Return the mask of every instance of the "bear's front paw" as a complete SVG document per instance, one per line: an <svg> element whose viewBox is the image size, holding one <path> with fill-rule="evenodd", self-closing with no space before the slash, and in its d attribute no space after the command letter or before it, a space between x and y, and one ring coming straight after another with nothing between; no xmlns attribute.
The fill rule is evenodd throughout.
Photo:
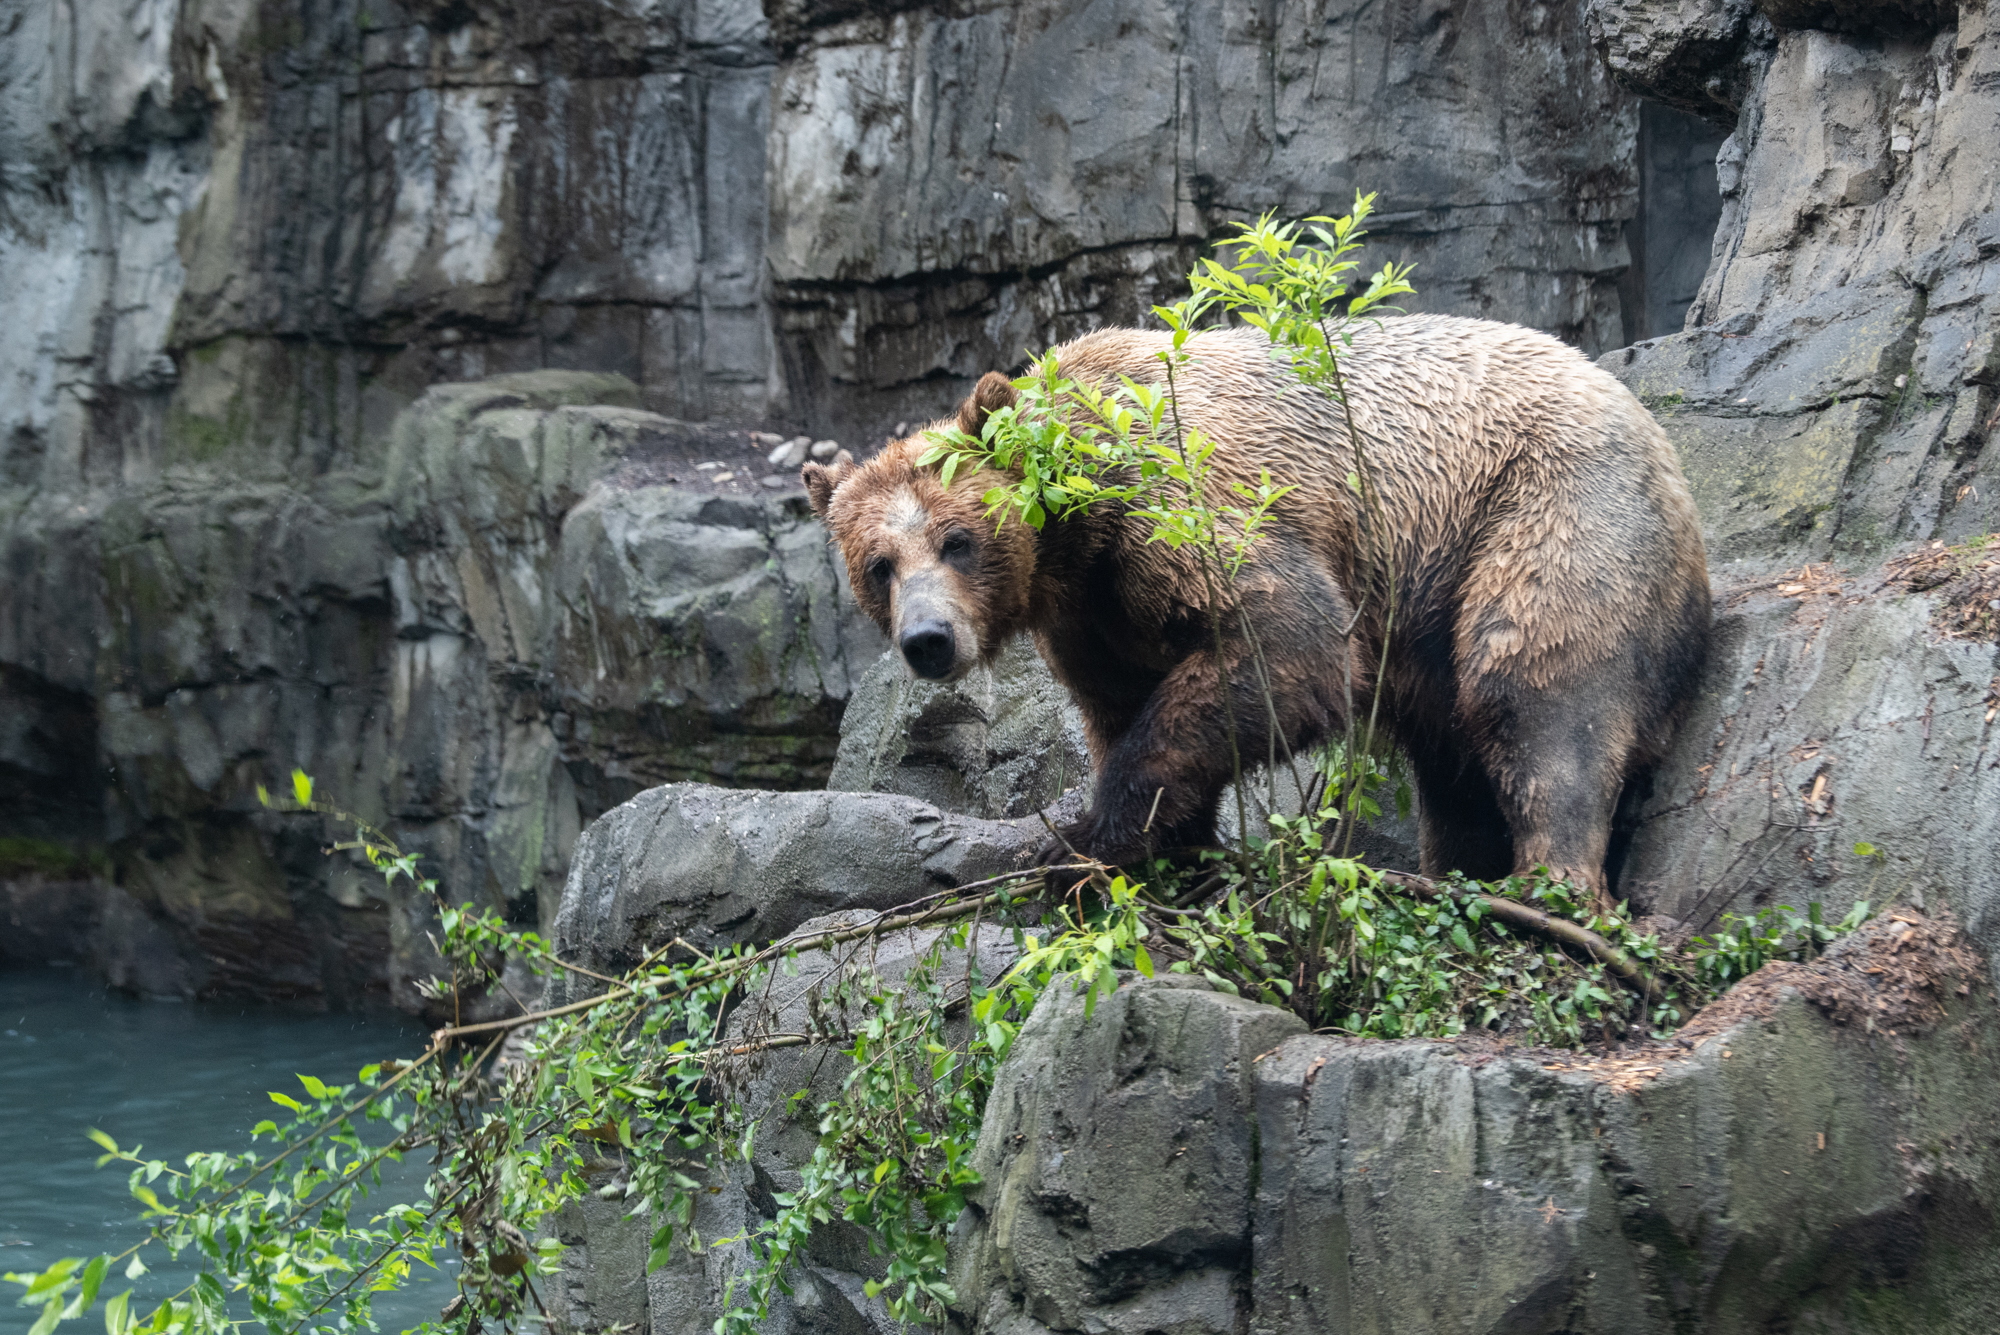
<svg viewBox="0 0 2000 1335"><path fill-rule="evenodd" d="M1074 833L1066 831L1057 836L1053 836L1042 843L1036 850L1029 865L1044 868L1054 868L1075 864L1081 855L1073 849L1075 845Z"/></svg>
<svg viewBox="0 0 2000 1335"><path fill-rule="evenodd" d="M1081 860L1115 866L1140 863L1150 855L1143 842L1120 837L1116 831L1089 817L1063 827L1038 848L1033 866L1062 867Z"/></svg>

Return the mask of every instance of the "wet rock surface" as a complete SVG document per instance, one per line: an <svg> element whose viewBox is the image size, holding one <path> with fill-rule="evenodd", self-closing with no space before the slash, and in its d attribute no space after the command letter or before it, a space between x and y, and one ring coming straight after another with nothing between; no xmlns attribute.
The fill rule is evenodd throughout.
<svg viewBox="0 0 2000 1335"><path fill-rule="evenodd" d="M1046 998L1004 1069L980 1139L985 1186L954 1237L955 1329L970 1331L1574 1331L1755 1331L1781 1320L1798 1329L1984 1331L2000 1313L2000 1249L1992 1235L2000 1148L1986 1111L2000 1092L1990 1046L2000 1023L1983 963L1962 949L1948 923L1879 922L1816 965L1763 973L1674 1042L1608 1060L1428 1042L1380 1043L1301 1034L1291 1016L1211 992L1133 981L1087 1020L1075 999Z"/></svg>
<svg viewBox="0 0 2000 1335"><path fill-rule="evenodd" d="M736 1242L692 1256L678 1250L663 1268L644 1275L643 1263L653 1226L649 1217L623 1218L624 1209L593 1200L570 1210L561 1236L574 1247L564 1258L573 1298L565 1318L575 1330L604 1331L625 1320L659 1335L707 1335L724 1312L728 1284L749 1267L747 1248ZM758 1127L751 1162L735 1164L698 1203L695 1227L707 1238L728 1239L755 1228L776 1212L775 1195L799 1189L799 1166L810 1158L817 1141L817 1107L837 1095L850 1068L846 1058L824 1047L773 1049L729 1088L729 1096ZM819 1026L837 1028L848 1017L836 1002L842 982L896 986L935 955L937 976L950 986L974 967L990 982L1017 957L1012 931L985 923L969 936L970 949L955 947L951 935L934 928L905 929L871 941L800 953L796 975L781 975L730 1022L730 1041L745 1041L759 1032L805 1033ZM775 1295L771 1314L759 1328L773 1335L801 1335L827 1329L885 1335L897 1328L863 1286L884 1276L887 1259L871 1255L858 1230L836 1225L817 1229L796 1266L790 1293ZM811 919L794 929L800 934L855 926L877 915L847 911ZM954 1042L963 1042L963 1021L949 1025Z"/></svg>
<svg viewBox="0 0 2000 1335"><path fill-rule="evenodd" d="M1123 986L1086 1018L1082 997L1051 991L1037 1007L994 1085L974 1162L985 1183L954 1234L952 1283L959 1299L954 1326L972 1330L1106 1330L1137 1335L1164 1328L1179 1335L1236 1330L1241 1286L1251 1264L1252 1190L1262 1159L1254 1110L1260 1057L1305 1030L1291 1013L1213 992L1197 980L1167 979Z"/></svg>
<svg viewBox="0 0 2000 1335"><path fill-rule="evenodd" d="M799 494L652 484L659 472L716 447L715 432L642 411L623 378L572 372L535 372L432 390L393 425L380 470L333 474L312 487L180 476L142 493L95 493L89 505L29 508L9 540L23 576L0 591L0 638L36 669L4 679L25 720L0 779L45 799L29 807L41 846L95 849L99 877L89 894L18 911L83 932L45 930L47 957L84 959L123 984L159 994L234 991L343 1003L386 994L413 1005L408 980L427 971L429 904L390 896L368 868L321 855L334 832L325 822L263 811L255 792L297 766L316 777L319 795L386 827L455 895L500 905L530 923L552 914L578 831L594 815L653 783L695 776L772 787L819 786L830 768L854 668L878 655L881 638L838 593L842 578ZM67 640L38 634L46 619L89 632Z"/></svg>
<svg viewBox="0 0 2000 1335"><path fill-rule="evenodd" d="M1021 866L1045 836L1038 821L990 821L950 814L917 799L885 794L737 791L696 784L674 784L648 790L595 822L580 840L552 932L558 955L602 972L629 968L678 937L701 949L778 939L810 917L836 911L890 908L947 888L1000 875Z"/></svg>
<svg viewBox="0 0 2000 1335"><path fill-rule="evenodd" d="M1857 899L1950 905L1990 956L2000 947L2000 881L1994 869L1994 710L2000 663L1991 636L1945 638L1939 616L1956 585L1917 592L1898 573L1897 554L1964 544L1968 558L2000 519L1991 473L2000 466L2000 278L1995 267L2000 176L1963 171L1964 156L2000 136L2000 41L1990 8L1845 7L1837 20L1806 6L1591 4L1592 22L1606 33L1612 66L1643 91L1684 101L1675 81L1728 65L1735 124L1716 161L1725 206L1711 264L1683 331L1599 359L1645 400L1679 449L1703 520L1718 600L1718 632L1702 695L1640 813L1622 886L1641 905L1705 930L1723 910L1818 900L1838 912Z"/></svg>

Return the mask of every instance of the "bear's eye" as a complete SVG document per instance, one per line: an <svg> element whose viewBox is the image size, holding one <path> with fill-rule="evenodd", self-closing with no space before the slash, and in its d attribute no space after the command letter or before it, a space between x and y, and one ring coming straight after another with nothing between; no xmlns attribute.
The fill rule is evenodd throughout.
<svg viewBox="0 0 2000 1335"><path fill-rule="evenodd" d="M941 549L941 555L948 559L968 555L972 548L971 535L963 530L954 530L945 537Z"/></svg>
<svg viewBox="0 0 2000 1335"><path fill-rule="evenodd" d="M878 585L886 585L893 574L893 563L888 557L878 556L867 566L867 575L872 582Z"/></svg>

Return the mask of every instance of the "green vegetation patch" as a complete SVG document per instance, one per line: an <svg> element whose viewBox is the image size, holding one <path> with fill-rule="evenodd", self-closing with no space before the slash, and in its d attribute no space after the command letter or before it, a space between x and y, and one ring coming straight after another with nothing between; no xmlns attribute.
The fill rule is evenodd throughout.
<svg viewBox="0 0 2000 1335"><path fill-rule="evenodd" d="M111 863L107 850L95 845L75 845L24 837L0 837L0 878L38 876L51 880L81 880L110 877Z"/></svg>

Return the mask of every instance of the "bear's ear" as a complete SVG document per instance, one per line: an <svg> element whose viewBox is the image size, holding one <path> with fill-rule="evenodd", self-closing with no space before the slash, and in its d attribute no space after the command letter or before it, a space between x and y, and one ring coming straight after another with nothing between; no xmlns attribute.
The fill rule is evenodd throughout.
<svg viewBox="0 0 2000 1335"><path fill-rule="evenodd" d="M829 466L809 461L801 468L801 480L806 489L815 514L824 519L834 493L856 470L856 463L850 452L844 449L837 453Z"/></svg>
<svg viewBox="0 0 2000 1335"><path fill-rule="evenodd" d="M996 372L988 372L979 380L971 394L960 408L957 420L957 427L967 435L976 438L980 436L988 416L999 409L1012 406L1017 402L1017 394L1011 382L1004 376Z"/></svg>

